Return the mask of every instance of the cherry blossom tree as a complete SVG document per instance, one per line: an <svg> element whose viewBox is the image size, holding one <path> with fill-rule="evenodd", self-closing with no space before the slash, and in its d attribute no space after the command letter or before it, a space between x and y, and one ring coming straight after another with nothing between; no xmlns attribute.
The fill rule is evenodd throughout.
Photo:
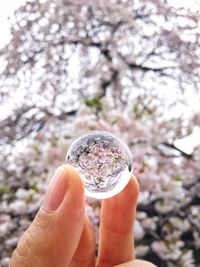
<svg viewBox="0 0 200 267"><path fill-rule="evenodd" d="M51 175L56 166L63 163L68 147L75 138L86 132L97 129L112 132L128 143L134 157L134 172L140 184L141 192L139 196L137 218L135 226L136 252L138 257L150 260L159 266L198 266L200 262L198 251L200 247L200 210L199 206L200 192L199 172L200 146L196 146L189 153L176 145L176 141L190 135L200 125L199 104L200 75L199 40L199 14L183 9L176 10L168 5L166 1L151 0L131 1L77 1L60 0L43 2L37 0L29 1L18 9L12 21L12 38L9 44L0 51L0 82L1 126L0 133L1 140L0 215L0 253L2 260L2 266L6 265L20 235L27 227L37 211ZM98 231L100 202L88 198L86 210L94 225L98 240Z"/></svg>

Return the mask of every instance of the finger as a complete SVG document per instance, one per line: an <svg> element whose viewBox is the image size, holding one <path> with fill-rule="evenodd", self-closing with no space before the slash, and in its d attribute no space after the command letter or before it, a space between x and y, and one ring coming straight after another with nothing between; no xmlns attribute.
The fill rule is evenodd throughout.
<svg viewBox="0 0 200 267"><path fill-rule="evenodd" d="M117 195L109 199L103 200L102 205L101 212L100 235L99 253L98 262L97 266L105 267L113 266L134 259L134 244L133 229L133 225L135 218L136 206L139 189L139 187L135 177L132 176L128 184L124 189L124 190Z"/></svg>
<svg viewBox="0 0 200 267"><path fill-rule="evenodd" d="M91 223L87 217L85 217L85 221L81 237L78 247L75 253L71 262L70 267L78 267L76 266L83 267L94 267L95 265L95 237L94 232L92 229Z"/></svg>
<svg viewBox="0 0 200 267"><path fill-rule="evenodd" d="M10 267L31 267L35 266L40 267L59 267L68 266L77 247L80 239L84 224L84 188L78 173L69 165L62 165L56 172L48 188L43 204L31 225L22 237L15 251L11 260Z"/></svg>

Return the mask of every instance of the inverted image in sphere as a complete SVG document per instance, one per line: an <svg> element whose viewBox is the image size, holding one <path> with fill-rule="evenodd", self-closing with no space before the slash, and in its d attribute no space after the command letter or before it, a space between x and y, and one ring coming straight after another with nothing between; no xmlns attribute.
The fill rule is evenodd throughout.
<svg viewBox="0 0 200 267"><path fill-rule="evenodd" d="M127 145L115 136L107 132L102 131L94 131L96 132L91 132L81 137L74 141L70 147L66 157L66 161L77 169L84 183L85 191L87 196L95 198L102 199L114 196L118 193L126 186L130 179L132 172L132 155Z"/></svg>

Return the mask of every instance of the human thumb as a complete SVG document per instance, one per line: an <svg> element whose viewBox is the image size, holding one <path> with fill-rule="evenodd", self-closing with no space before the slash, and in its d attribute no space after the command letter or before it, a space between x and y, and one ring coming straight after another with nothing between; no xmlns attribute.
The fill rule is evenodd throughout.
<svg viewBox="0 0 200 267"><path fill-rule="evenodd" d="M63 165L57 169L51 181L42 205L31 225L21 238L11 259L10 267L50 267L59 267L68 266L78 245L81 235L84 223L84 190L83 185L78 173L69 165Z"/></svg>

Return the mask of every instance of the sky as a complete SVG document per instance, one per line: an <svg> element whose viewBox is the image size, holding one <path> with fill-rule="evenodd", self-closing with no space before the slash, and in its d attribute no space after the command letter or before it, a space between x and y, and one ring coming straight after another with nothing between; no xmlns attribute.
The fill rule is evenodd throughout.
<svg viewBox="0 0 200 267"><path fill-rule="evenodd" d="M13 15L14 11L22 4L23 4L24 0L7 0L5 1L0 1L0 31L1 35L0 44L0 48L6 43L9 41L10 37L9 29L8 25L9 25L8 21L8 17Z"/></svg>
<svg viewBox="0 0 200 267"><path fill-rule="evenodd" d="M182 7L191 9L193 11L200 10L200 1L198 0L168 0L168 3L173 6L176 7Z"/></svg>
<svg viewBox="0 0 200 267"><path fill-rule="evenodd" d="M8 43L11 37L9 30L9 22L8 18L13 15L15 10L22 4L27 0L7 0L5 1L0 1L0 32L1 36L0 41L0 48L1 48L7 43ZM193 133L189 136L183 139L179 140L176 141L176 145L187 153L191 153L193 149L193 147L199 143L200 137L200 129L198 128L199 129L194 129ZM178 8L182 7L187 8L193 11L200 11L200 0L168 0L168 3L173 6ZM45 0L40 0L41 2L45 2Z"/></svg>

